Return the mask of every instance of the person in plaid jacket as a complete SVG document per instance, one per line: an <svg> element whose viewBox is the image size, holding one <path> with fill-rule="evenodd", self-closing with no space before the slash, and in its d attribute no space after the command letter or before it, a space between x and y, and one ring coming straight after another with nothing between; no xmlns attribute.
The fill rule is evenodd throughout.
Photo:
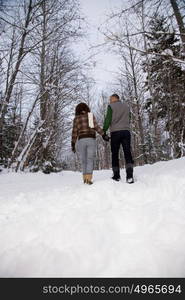
<svg viewBox="0 0 185 300"><path fill-rule="evenodd" d="M109 137L105 134L103 130L98 124L95 117L90 111L89 106L85 103L81 103L77 105L75 112L75 117L73 121L72 139L71 144L72 150L75 154L76 150L75 145L78 140L78 148L81 160L83 173L83 177L84 183L92 184L93 167L96 150L96 132L102 136L105 141L109 141Z"/></svg>

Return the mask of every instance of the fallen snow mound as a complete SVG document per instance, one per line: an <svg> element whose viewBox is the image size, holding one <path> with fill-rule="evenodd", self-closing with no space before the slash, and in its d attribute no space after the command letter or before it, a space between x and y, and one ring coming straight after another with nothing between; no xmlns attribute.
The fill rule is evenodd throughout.
<svg viewBox="0 0 185 300"><path fill-rule="evenodd" d="M0 192L0 277L83 277L172 277L185 277L185 158L180 159L135 168L136 183L132 185L125 184L125 174L122 170L122 182L114 182L110 179L112 171L96 171L94 175L94 185L88 186L82 184L81 173L68 171L56 174L46 175L41 173L33 174L20 174L2 172L0 176L1 187Z"/></svg>

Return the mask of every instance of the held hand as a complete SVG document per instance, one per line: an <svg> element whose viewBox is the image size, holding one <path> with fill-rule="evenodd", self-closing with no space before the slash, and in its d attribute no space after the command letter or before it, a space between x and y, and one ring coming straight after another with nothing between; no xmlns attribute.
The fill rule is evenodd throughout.
<svg viewBox="0 0 185 300"><path fill-rule="evenodd" d="M76 153L75 144L72 143L71 148L73 153Z"/></svg>
<svg viewBox="0 0 185 300"><path fill-rule="evenodd" d="M110 137L105 133L104 134L102 137L104 141L109 142Z"/></svg>

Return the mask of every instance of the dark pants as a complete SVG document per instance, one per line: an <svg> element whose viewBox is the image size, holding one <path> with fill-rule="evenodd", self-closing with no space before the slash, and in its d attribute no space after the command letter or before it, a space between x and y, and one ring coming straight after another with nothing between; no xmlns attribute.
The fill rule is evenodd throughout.
<svg viewBox="0 0 185 300"><path fill-rule="evenodd" d="M119 154L120 146L122 145L124 153L126 164L126 169L132 167L133 167L133 160L131 152L131 136L130 131L126 130L122 130L120 131L116 131L111 133L111 144L112 160L112 164L113 172L119 173Z"/></svg>

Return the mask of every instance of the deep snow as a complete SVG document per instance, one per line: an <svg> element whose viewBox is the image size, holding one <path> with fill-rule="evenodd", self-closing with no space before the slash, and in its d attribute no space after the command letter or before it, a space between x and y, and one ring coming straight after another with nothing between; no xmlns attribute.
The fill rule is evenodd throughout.
<svg viewBox="0 0 185 300"><path fill-rule="evenodd" d="M35 277L39 276L76 277L111 277L156 277L185 277L185 158L135 168L136 183L132 185L125 184L124 170L122 170L122 182L114 182L110 179L111 171L96 171L94 177L94 185L88 186L82 184L81 174L68 171L56 174L46 175L41 173L31 174L0 173L0 277Z"/></svg>

